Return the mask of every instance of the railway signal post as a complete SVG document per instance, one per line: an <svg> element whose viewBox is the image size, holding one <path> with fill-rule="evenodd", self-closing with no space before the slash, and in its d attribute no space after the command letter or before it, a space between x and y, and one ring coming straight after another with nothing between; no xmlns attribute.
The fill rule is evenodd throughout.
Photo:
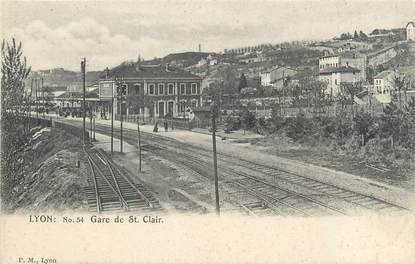
<svg viewBox="0 0 415 264"><path fill-rule="evenodd" d="M120 101L120 152L123 153L123 107L124 99L126 95L127 91L127 87L124 81L122 79L122 81L117 83L117 97Z"/></svg>

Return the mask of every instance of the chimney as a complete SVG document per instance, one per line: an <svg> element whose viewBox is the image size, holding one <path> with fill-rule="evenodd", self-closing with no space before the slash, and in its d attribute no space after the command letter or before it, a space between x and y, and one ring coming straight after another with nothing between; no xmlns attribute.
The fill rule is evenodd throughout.
<svg viewBox="0 0 415 264"><path fill-rule="evenodd" d="M106 67L105 72L105 79L108 79L109 77L109 69L110 68Z"/></svg>

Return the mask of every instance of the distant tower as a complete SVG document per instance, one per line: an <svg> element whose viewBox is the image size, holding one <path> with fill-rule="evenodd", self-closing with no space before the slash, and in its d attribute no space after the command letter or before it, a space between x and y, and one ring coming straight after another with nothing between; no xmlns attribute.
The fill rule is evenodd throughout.
<svg viewBox="0 0 415 264"><path fill-rule="evenodd" d="M199 44L198 47L198 51L201 52L201 44Z"/></svg>

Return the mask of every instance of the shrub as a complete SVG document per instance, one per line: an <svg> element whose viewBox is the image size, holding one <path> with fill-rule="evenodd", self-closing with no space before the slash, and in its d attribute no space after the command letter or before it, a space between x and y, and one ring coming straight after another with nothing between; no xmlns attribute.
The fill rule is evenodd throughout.
<svg viewBox="0 0 415 264"><path fill-rule="evenodd" d="M287 126L286 131L286 135L295 141L299 141L303 143L305 135L310 134L312 125L312 122L304 116L305 115L301 113L296 116L297 117L291 118L287 118L286 122Z"/></svg>

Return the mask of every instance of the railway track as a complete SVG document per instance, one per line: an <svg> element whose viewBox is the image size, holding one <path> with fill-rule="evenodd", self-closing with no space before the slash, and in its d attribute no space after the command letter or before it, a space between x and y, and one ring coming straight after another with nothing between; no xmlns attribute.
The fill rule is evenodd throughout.
<svg viewBox="0 0 415 264"><path fill-rule="evenodd" d="M219 158L221 162L228 165L231 164L241 167L245 170L252 171L263 175L264 177L260 179L245 173L234 171L233 173L248 179L245 184L240 181L236 181L233 183L229 181L227 183L241 188L250 194L258 197L266 203L261 205L270 205L274 209L276 202L283 202L280 197L276 196L280 194L280 190L293 194L290 198L292 200L294 196L297 203L293 202L283 203L293 207L311 202L321 207L325 207L331 211L346 215L346 211L328 204L341 201L364 210L374 211L383 213L399 211L403 210L407 211L408 209L402 206L377 198L373 196L349 190L332 184L282 170L249 161L238 159L225 154L219 154ZM195 164L200 164L201 160L193 159L198 156L204 156L199 153L205 152L207 156L211 154L206 150L201 148L197 148L197 154L195 147L187 148L186 145L181 143L181 148L176 150L181 155L186 156L186 160L191 162L190 166L195 166ZM272 184L265 180L270 180L273 182L283 182L295 185L306 189L313 190L315 198L288 190ZM161 147L152 149L152 151L163 149L166 150L170 140L152 135L150 137L152 145L160 145ZM306 212L312 207L308 207L307 210L296 208L294 211L300 212L304 215L310 215ZM266 190L268 200L264 199L263 190ZM223 172L229 170L224 167L219 169ZM262 187L258 188L258 182L261 182ZM253 203L256 209L258 204ZM158 155L163 155L159 150ZM193 155L188 155L190 151ZM270 192L271 187L274 192ZM259 190L258 193L255 189Z"/></svg>
<svg viewBox="0 0 415 264"><path fill-rule="evenodd" d="M322 211L338 214L348 214L344 209L332 205L335 201L348 205L345 207L354 207L364 210L385 213L404 210L410 210L404 207L378 198L373 196L357 192L332 184L272 167L241 159L222 153L218 155L221 174L227 179L221 182L231 187L230 194L239 196L246 200L240 207L252 214L263 214L288 214L313 215L318 214ZM148 133L142 133L143 145L147 145L146 151L153 152L173 162L179 163L208 178L205 172L211 172L211 166L210 162L211 152L204 148L191 145L171 139ZM301 192L297 192L281 187L282 183L292 185L305 190L310 190L312 194L308 195ZM134 130L125 129L125 139L135 145L136 135ZM231 171L230 164L239 169ZM276 186L276 182L281 183Z"/></svg>
<svg viewBox="0 0 415 264"><path fill-rule="evenodd" d="M133 183L112 161L105 153L104 151L97 149L89 149L85 151L91 171L91 176L89 180L90 186L85 189L87 194L89 207L90 211L101 212L115 211L117 212L126 211L143 210L147 209L156 210L160 210L161 207L158 201L144 185Z"/></svg>
<svg viewBox="0 0 415 264"><path fill-rule="evenodd" d="M302 194L280 186L273 185L262 180L241 172L237 172L225 167L220 167L221 174L227 181L219 181L229 189L228 193L239 198L234 201L247 201L249 202L238 203L244 210L248 210L250 214L263 215L277 214L282 215L291 215L296 214L304 216L316 215L323 211L327 214L345 214L342 210L324 203L310 196ZM213 175L207 172L211 171L211 165L207 162L196 157L192 154L182 153L178 153L162 147L154 147L154 145L146 145L144 150L152 152L168 160L172 160L184 167L190 168L199 174L212 179Z"/></svg>

